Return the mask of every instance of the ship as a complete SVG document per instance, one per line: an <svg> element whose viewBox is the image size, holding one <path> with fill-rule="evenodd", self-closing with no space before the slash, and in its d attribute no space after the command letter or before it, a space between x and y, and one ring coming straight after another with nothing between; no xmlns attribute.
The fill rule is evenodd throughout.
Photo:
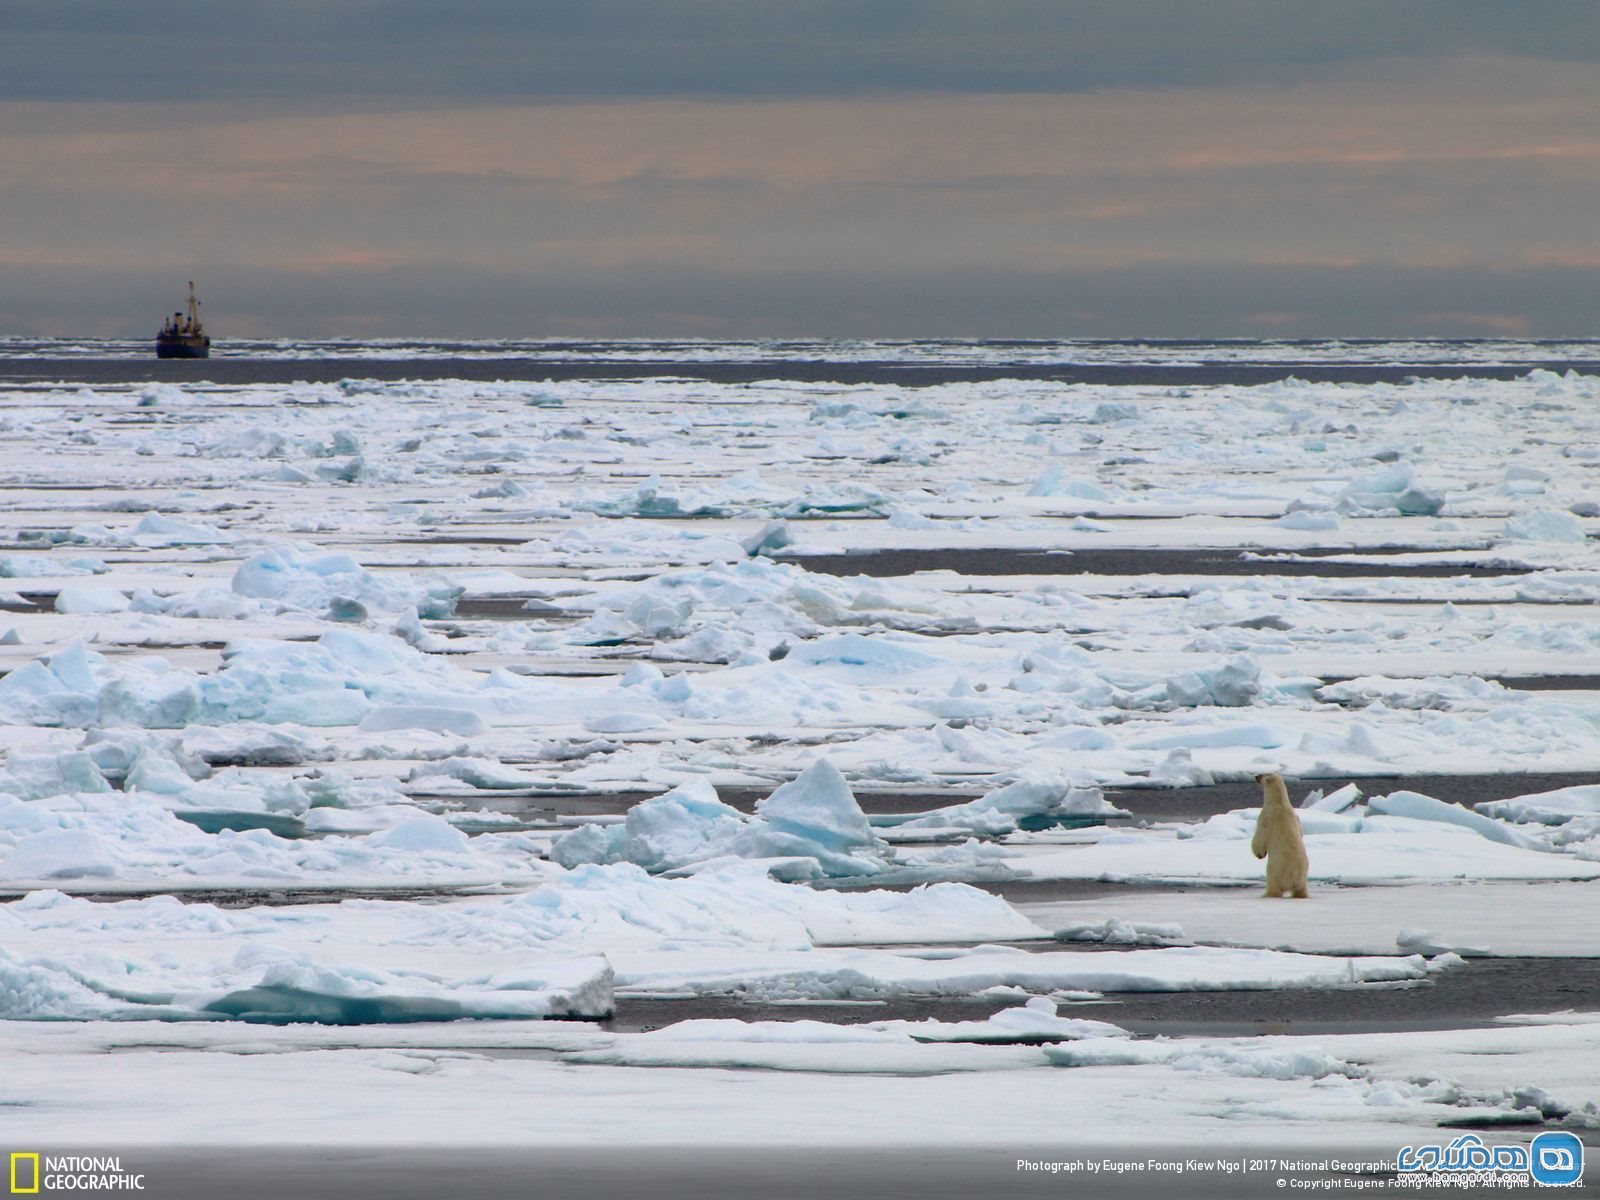
<svg viewBox="0 0 1600 1200"><path fill-rule="evenodd" d="M174 312L161 328L156 339L156 353L158 358L208 358L210 341L199 318L199 303L194 292L194 283L190 280L186 312Z"/></svg>

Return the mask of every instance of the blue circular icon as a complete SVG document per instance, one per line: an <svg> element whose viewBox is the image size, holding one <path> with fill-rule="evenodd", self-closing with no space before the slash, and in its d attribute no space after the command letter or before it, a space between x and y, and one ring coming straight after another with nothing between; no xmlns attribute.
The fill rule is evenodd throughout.
<svg viewBox="0 0 1600 1200"><path fill-rule="evenodd" d="M1562 1131L1540 1133L1532 1141L1529 1157L1529 1171L1534 1182L1544 1185L1564 1186L1577 1183L1583 1174L1583 1144L1573 1133Z"/></svg>

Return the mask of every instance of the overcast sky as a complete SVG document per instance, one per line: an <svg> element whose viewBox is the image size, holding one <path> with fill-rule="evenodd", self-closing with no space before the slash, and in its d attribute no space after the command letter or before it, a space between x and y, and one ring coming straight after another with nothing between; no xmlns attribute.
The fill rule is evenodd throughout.
<svg viewBox="0 0 1600 1200"><path fill-rule="evenodd" d="M272 0L0 0L0 333L146 335L196 278L214 335L1460 336L1600 336L1600 6L1590 0L935 0Z"/></svg>

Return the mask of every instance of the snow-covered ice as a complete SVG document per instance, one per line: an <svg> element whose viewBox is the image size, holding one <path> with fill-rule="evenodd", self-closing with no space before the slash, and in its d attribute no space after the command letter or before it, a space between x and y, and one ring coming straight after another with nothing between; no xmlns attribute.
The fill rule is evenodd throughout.
<svg viewBox="0 0 1600 1200"><path fill-rule="evenodd" d="M1051 1142L1069 1109L1079 1136L1119 1145L1154 1127L1197 1147L1259 1135L1392 1149L1449 1121L1537 1117L1600 1126L1592 1065L1600 1025L1579 1013L1506 1028L1297 1037L1140 1039L1115 1027L1115 1005L1074 1008L1088 992L1419 988L1472 974L1477 957L1593 958L1587 914L1600 872L1600 513L1600 378L1533 367L1516 379L1473 376L1473 363L1585 357L1584 348L1490 343L1210 346L1210 360L1283 363L1278 382L1175 387L983 378L929 385L654 378L4 385L0 571L0 1043L14 1137L360 1143L408 1121L450 1144L602 1145L621 1129L640 1144L757 1144L781 1108L819 1145ZM1268 770L1296 780L1313 877L1309 901L1261 901L1250 808L1151 823L1106 791L1239 785ZM596 357L940 363L1190 361L1196 348L880 342L589 345ZM1314 362L1458 363L1402 383L1306 383L1291 367ZM749 1020L687 1018L644 1033L593 1022L648 1002L745 1004ZM992 1016L874 1017L873 1005L1014 1001ZM1490 802L1451 779L1526 773L1571 777ZM509 341L440 350L475 359L573 357L563 344ZM859 1019L774 1020L822 1002L858 1005ZM1029 899L1028 888L1107 884L1084 900ZM263 342L250 352L293 360L306 345ZM339 350L380 359L410 352L376 342Z"/></svg>
<svg viewBox="0 0 1600 1200"><path fill-rule="evenodd" d="M1590 915L1596 883L1512 883L1478 882L1447 885L1403 884L1378 887L1331 887L1319 889L1315 904L1266 904L1254 890L1214 888L1178 891L1128 889L1116 895L1086 900L1023 902L1017 907L1034 923L1075 936L1110 925L1123 927L1131 940L1144 930L1168 930L1184 942L1262 947L1313 953L1358 954L1429 953L1477 948L1512 957L1600 957L1600 937L1595 936Z"/></svg>

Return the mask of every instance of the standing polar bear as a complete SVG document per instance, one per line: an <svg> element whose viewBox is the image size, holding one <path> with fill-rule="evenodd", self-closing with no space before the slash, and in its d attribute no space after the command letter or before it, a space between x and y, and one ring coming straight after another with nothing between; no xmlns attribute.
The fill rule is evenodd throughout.
<svg viewBox="0 0 1600 1200"><path fill-rule="evenodd" d="M1265 898L1276 898L1287 894L1295 898L1308 898L1308 860L1299 819L1290 803L1284 780L1280 774L1268 773L1255 776L1263 790L1263 802L1250 847L1255 857L1267 859Z"/></svg>

